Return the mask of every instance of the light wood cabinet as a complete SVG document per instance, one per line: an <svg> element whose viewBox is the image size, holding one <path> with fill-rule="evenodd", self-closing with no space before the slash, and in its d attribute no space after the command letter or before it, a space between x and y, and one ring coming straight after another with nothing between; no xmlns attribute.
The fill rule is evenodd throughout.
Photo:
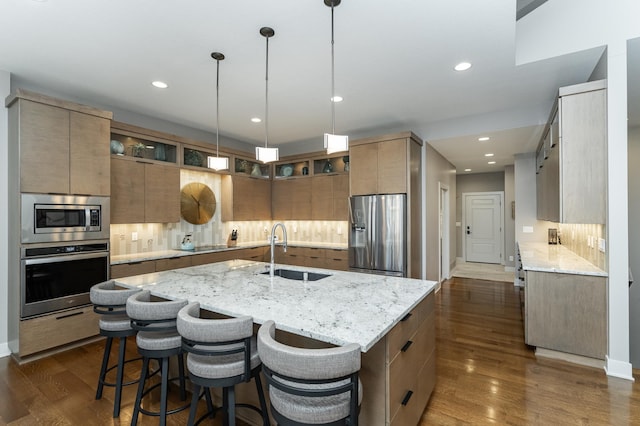
<svg viewBox="0 0 640 426"><path fill-rule="evenodd" d="M348 271L348 251L344 249L330 249L311 247L289 246L286 253L278 246L275 253L275 262L282 264L337 270ZM269 258L264 261L269 261ZM267 254L269 253L267 248Z"/></svg>
<svg viewBox="0 0 640 426"><path fill-rule="evenodd" d="M525 296L524 311L525 343L534 346L599 359L605 359L607 349L606 278L599 276L543 272L526 270L525 275Z"/></svg>
<svg viewBox="0 0 640 426"><path fill-rule="evenodd" d="M91 306L59 312L31 319L19 321L19 339L16 343L17 347L11 349L19 360L46 350L66 345L98 335L99 331L99 316L94 313Z"/></svg>
<svg viewBox="0 0 640 426"><path fill-rule="evenodd" d="M234 175L222 176L221 185L222 200L221 211L221 221L271 220L271 180Z"/></svg>
<svg viewBox="0 0 640 426"><path fill-rule="evenodd" d="M436 383L435 328L435 305L433 292L424 299L378 343L370 350L363 354L360 375L365 390L364 401L369 409L361 414L359 421L363 424L412 425L418 423Z"/></svg>
<svg viewBox="0 0 640 426"><path fill-rule="evenodd" d="M556 113L556 105L538 147L543 156L542 167L538 169L537 182L538 219L564 223L606 223L606 195L607 191L606 166L607 134L606 105L606 81L602 80L560 88Z"/></svg>
<svg viewBox="0 0 640 426"><path fill-rule="evenodd" d="M275 220L308 220L312 218L312 184L310 178L293 178L291 179L276 180L272 181L272 218Z"/></svg>
<svg viewBox="0 0 640 426"><path fill-rule="evenodd" d="M14 96L7 102L7 106L16 112L10 114L13 128L9 133L18 140L14 143L19 144L20 192L110 196L109 134L112 113L28 92L19 89Z"/></svg>
<svg viewBox="0 0 640 426"><path fill-rule="evenodd" d="M156 164L122 158L111 158L111 223L174 223L180 221L180 171L178 167L169 165Z"/></svg>
<svg viewBox="0 0 640 426"><path fill-rule="evenodd" d="M334 175L322 175L314 176L311 180L311 193L312 201L311 218L314 220L348 220L348 175L340 174Z"/></svg>
<svg viewBox="0 0 640 426"><path fill-rule="evenodd" d="M409 150L407 137L353 146L350 150L350 157L351 195L381 194L406 193L408 186L408 166Z"/></svg>
<svg viewBox="0 0 640 426"><path fill-rule="evenodd" d="M110 270L110 276L112 279L155 272L156 272L156 260L150 260L148 261L141 261L126 263L117 264L111 265Z"/></svg>

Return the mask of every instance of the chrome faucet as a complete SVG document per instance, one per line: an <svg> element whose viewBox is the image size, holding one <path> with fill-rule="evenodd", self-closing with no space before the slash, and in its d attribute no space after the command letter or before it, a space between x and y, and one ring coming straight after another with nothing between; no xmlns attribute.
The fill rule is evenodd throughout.
<svg viewBox="0 0 640 426"><path fill-rule="evenodd" d="M283 251L286 252L287 250L287 236L286 229L284 224L280 222L274 224L271 231L270 244L271 255L270 264L270 276L273 277L274 275L275 264L274 261L274 249L276 237L275 234L276 229L279 225L282 229L283 237L283 241L282 243L283 247Z"/></svg>

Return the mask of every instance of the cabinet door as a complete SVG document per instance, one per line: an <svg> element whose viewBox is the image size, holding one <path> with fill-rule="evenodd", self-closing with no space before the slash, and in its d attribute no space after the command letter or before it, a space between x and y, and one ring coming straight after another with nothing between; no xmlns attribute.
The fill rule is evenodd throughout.
<svg viewBox="0 0 640 426"><path fill-rule="evenodd" d="M292 219L292 212L291 197L289 180L274 180L272 183L272 218L275 220L288 220Z"/></svg>
<svg viewBox="0 0 640 426"><path fill-rule="evenodd" d="M559 168L559 157L560 147L557 143L550 151L549 155L544 164L545 174L544 196L545 200L545 219L549 221L556 222L560 222L560 191Z"/></svg>
<svg viewBox="0 0 640 426"><path fill-rule="evenodd" d="M288 203L291 204L291 218L295 220L308 220L312 219L313 209L312 201L315 197L312 187L312 179L308 178L292 179L291 182L292 189Z"/></svg>
<svg viewBox="0 0 640 426"><path fill-rule="evenodd" d="M378 194L407 193L407 187L408 172L407 163L407 143L406 139L396 139L398 140L388 141L378 143L378 171L377 180Z"/></svg>
<svg viewBox="0 0 640 426"><path fill-rule="evenodd" d="M348 220L349 184L349 180L348 175L338 175L332 176L333 186L333 211L331 220L336 220L343 221Z"/></svg>
<svg viewBox="0 0 640 426"><path fill-rule="evenodd" d="M264 179L257 179L240 176L230 176L224 180L222 187L224 200L232 206L223 210L223 221L232 220L256 220L271 219L271 181Z"/></svg>
<svg viewBox="0 0 640 426"><path fill-rule="evenodd" d="M376 194L378 190L377 186L378 166L378 149L376 143L359 145L350 147L350 171L349 171L351 191L351 195L361 195Z"/></svg>
<svg viewBox="0 0 640 426"><path fill-rule="evenodd" d="M311 183L312 191L312 214L311 216L312 220L332 220L333 214L333 176L321 176L314 176Z"/></svg>
<svg viewBox="0 0 640 426"><path fill-rule="evenodd" d="M111 217L111 224L130 223L142 223L145 219L145 171L144 164L123 159L111 158L111 199L110 203Z"/></svg>
<svg viewBox="0 0 640 426"><path fill-rule="evenodd" d="M69 190L69 110L20 99L20 184L21 192L68 194Z"/></svg>
<svg viewBox="0 0 640 426"><path fill-rule="evenodd" d="M561 115L560 119L561 133L560 150L562 196L561 219L563 223L605 223L606 217L606 148L607 144L606 123L606 89L561 97Z"/></svg>
<svg viewBox="0 0 640 426"><path fill-rule="evenodd" d="M157 164L145 164L145 193L144 197L145 203L145 222L156 223L175 223L180 221L180 170L176 167Z"/></svg>
<svg viewBox="0 0 640 426"><path fill-rule="evenodd" d="M109 139L110 123L107 119L71 111L70 116L70 194L102 195L106 196L110 195L110 156Z"/></svg>

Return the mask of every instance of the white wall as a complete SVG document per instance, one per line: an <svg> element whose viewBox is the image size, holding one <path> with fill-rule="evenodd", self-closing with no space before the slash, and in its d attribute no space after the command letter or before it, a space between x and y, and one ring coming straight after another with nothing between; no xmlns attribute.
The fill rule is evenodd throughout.
<svg viewBox="0 0 640 426"><path fill-rule="evenodd" d="M8 321L7 314L8 308L7 304L8 296L8 218L6 205L9 206L8 193L8 111L4 106L4 100L10 93L10 73L0 70L0 96L3 106L0 110L0 206L5 206L5 208L0 208L0 357L7 356L10 354L8 346Z"/></svg>
<svg viewBox="0 0 640 426"><path fill-rule="evenodd" d="M634 368L640 368L640 186L636 184L640 181L640 169L637 164L640 164L640 126L629 130L628 160L629 168L629 173L628 177L629 185L629 263L635 282L630 288L629 312L630 318L630 360Z"/></svg>
<svg viewBox="0 0 640 426"><path fill-rule="evenodd" d="M505 234L505 267L515 267L515 219L512 215L512 202L515 202L515 177L514 166L506 166L504 173L504 192L505 210L504 214Z"/></svg>

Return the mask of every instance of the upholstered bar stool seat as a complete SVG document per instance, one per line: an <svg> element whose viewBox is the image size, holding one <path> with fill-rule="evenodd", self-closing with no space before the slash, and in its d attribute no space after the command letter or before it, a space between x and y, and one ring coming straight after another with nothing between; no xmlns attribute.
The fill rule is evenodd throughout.
<svg viewBox="0 0 640 426"><path fill-rule="evenodd" d="M362 386L358 376L361 364L360 346L354 343L340 347L321 349L308 349L289 346L275 340L275 322L267 321L259 329L257 338L258 350L263 366L263 372L267 380L271 405L271 413L279 425L358 425L358 409L362 399Z"/></svg>
<svg viewBox="0 0 640 426"><path fill-rule="evenodd" d="M132 361L139 360L140 358L125 360L127 337L135 335L136 331L132 329L129 317L126 314L126 301L132 295L140 291L139 289L126 289L117 287L113 281L107 281L94 285L90 290L90 299L93 304L93 311L100 315L99 323L100 335L105 336L106 340L103 357L96 393L96 399L101 399L104 386L115 387L113 417L118 417L120 411L122 387L136 383L138 379L127 382L123 382L125 364ZM119 353L117 363L109 368L109 360L114 337L119 343ZM106 376L112 369L117 368L115 382L106 382Z"/></svg>
<svg viewBox="0 0 640 426"><path fill-rule="evenodd" d="M211 400L209 388L223 388L223 409L226 415L224 425L235 425L235 407L250 408L261 414L265 426L269 425L268 413L260 376L261 363L257 351L256 341L253 335L253 319L249 316L226 319L208 319L200 318L200 304L194 301L178 312L177 327L183 341L183 351L188 352L187 365L190 379L193 384L193 392L188 426L195 424L198 400L204 395L207 399L208 412L198 420L198 422L215 412ZM251 405L235 403L235 385L244 382L249 382L253 377L255 381L260 405L260 409Z"/></svg>
<svg viewBox="0 0 640 426"><path fill-rule="evenodd" d="M187 300L167 301L152 301L149 290L143 290L127 299L126 308L127 314L131 319L131 327L139 332L136 337L137 348L143 359L143 365L131 422L132 426L137 424L139 413L152 416L158 416L160 425L166 425L166 416L180 411L187 408L188 404L171 410L167 409L168 385L170 381L178 379L180 383L180 394L182 401L186 400L184 366L181 345L181 338L176 329L176 318L179 310L187 304ZM157 386L161 387L160 411L152 411L142 408L142 398ZM179 376L175 378L169 378L169 359L175 356L178 360L178 368ZM146 387L147 380L157 373L161 374L160 383ZM149 371L149 364L151 359L156 359L160 365L159 369L151 373Z"/></svg>

